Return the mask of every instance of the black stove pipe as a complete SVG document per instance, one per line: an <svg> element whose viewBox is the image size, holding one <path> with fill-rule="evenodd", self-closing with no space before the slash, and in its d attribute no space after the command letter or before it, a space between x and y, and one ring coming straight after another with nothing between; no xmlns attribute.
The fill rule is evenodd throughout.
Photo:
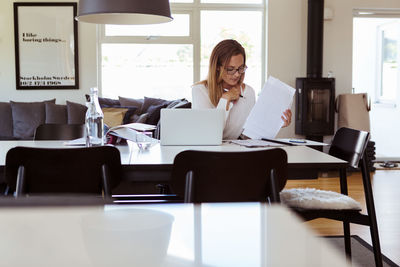
<svg viewBox="0 0 400 267"><path fill-rule="evenodd" d="M307 78L322 78L323 50L323 23L324 11L324 0L308 0L308 15L307 38Z"/></svg>

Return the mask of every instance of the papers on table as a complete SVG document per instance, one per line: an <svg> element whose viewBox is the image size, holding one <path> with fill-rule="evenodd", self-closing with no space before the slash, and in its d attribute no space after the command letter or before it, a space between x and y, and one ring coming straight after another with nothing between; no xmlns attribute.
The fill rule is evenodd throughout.
<svg viewBox="0 0 400 267"><path fill-rule="evenodd" d="M141 132L152 131L156 129L156 126L147 124L139 123L129 123L131 124L126 124L113 127L108 130L107 135L113 135L120 138L137 142L137 134L141 135L140 142L158 143L158 140L146 135L142 134L140 134Z"/></svg>
<svg viewBox="0 0 400 267"><path fill-rule="evenodd" d="M235 144L246 147L280 147L285 145L281 144L266 141L262 140L252 139L248 139L246 140L230 140L229 142L233 144Z"/></svg>
<svg viewBox="0 0 400 267"><path fill-rule="evenodd" d="M120 125L110 128L105 135L113 135L120 138L133 141L135 142L138 141L136 137L138 133L155 130L157 126L147 124L139 123L132 123L128 124ZM64 145L75 146L86 145L86 138L84 137L82 138L76 139L65 142L64 141ZM140 142L148 142L152 144L158 143L158 140L146 135L141 135Z"/></svg>
<svg viewBox="0 0 400 267"><path fill-rule="evenodd" d="M86 144L86 138L84 137L76 139L75 139L64 142L63 144L67 146L85 146Z"/></svg>
<svg viewBox="0 0 400 267"><path fill-rule="evenodd" d="M286 138L279 138L277 139L271 139L270 141L264 140L255 139L239 140L228 140L229 143L236 144L241 146L250 147L272 147L293 146L325 146L329 144L304 139Z"/></svg>
<svg viewBox="0 0 400 267"><path fill-rule="evenodd" d="M291 143L295 145L316 146L325 146L329 145L329 144L321 142L314 141L305 139L287 138L278 138L280 139L275 139L277 140L285 142L287 142Z"/></svg>
<svg viewBox="0 0 400 267"><path fill-rule="evenodd" d="M251 111L245 123L243 134L253 139L267 138L271 139L275 137L284 123L281 117L284 111L290 107L295 93L295 89L275 78L270 76L264 86L255 105Z"/></svg>

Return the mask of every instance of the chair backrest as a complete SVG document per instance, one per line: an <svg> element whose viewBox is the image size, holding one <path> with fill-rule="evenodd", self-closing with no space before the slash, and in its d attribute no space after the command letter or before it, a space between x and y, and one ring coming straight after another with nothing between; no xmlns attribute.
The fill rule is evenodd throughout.
<svg viewBox="0 0 400 267"><path fill-rule="evenodd" d="M37 127L34 136L34 140L70 140L80 138L85 135L85 124L42 124Z"/></svg>
<svg viewBox="0 0 400 267"><path fill-rule="evenodd" d="M363 156L369 140L371 135L367 132L344 127L338 129L334 136L329 152L329 154L338 158L348 161L350 166L357 168L359 163Z"/></svg>
<svg viewBox="0 0 400 267"><path fill-rule="evenodd" d="M102 147L74 148L46 148L16 147L9 150L6 156L5 175L5 179L11 190L21 194L53 194L57 193L78 194L102 194L103 189L111 188L104 193L111 195L111 189L119 184L121 175L121 163L119 149L109 146L100 146ZM17 176L21 176L22 169L24 179L17 184Z"/></svg>
<svg viewBox="0 0 400 267"><path fill-rule="evenodd" d="M173 192L179 196L186 199L188 190L191 192L191 198L187 202L245 202L250 201L265 202L272 193L274 188L278 193L282 190L286 183L287 175L287 155L285 151L281 149L238 152L185 151L178 154L175 158L173 167L171 184ZM187 174L193 174L193 180L187 182ZM275 175L275 179L271 181L271 170L274 170Z"/></svg>

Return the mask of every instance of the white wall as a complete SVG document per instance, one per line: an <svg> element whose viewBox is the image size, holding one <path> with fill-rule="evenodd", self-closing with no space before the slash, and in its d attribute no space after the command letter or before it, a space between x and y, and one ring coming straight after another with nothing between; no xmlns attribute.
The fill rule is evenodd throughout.
<svg viewBox="0 0 400 267"><path fill-rule="evenodd" d="M307 7L308 0L269 0L268 7L268 74L276 77L288 84L294 87L296 77L306 77ZM332 71L336 81L336 95L346 93L351 93L352 83L352 59L353 9L358 8L400 8L400 4L399 0L325 0L325 7L329 7L333 12L333 19L328 21L324 21L323 76L327 76L328 71ZM279 136L284 137L294 136L294 122L289 127L281 130Z"/></svg>
<svg viewBox="0 0 400 267"><path fill-rule="evenodd" d="M8 0L1 0L0 3L0 101L7 102L10 100L23 102L44 100L49 99L56 98L57 103L64 104L66 100L81 103L85 103L84 94L89 93L89 88L97 85L96 40L96 26L92 24L78 23L79 70L80 86L79 90L16 90L15 73L14 27L13 16L13 2L38 2L31 0L18 1ZM40 1L43 2L66 2L61 0Z"/></svg>
<svg viewBox="0 0 400 267"><path fill-rule="evenodd" d="M7 101L11 100L20 101L42 100L56 97L58 103L63 103L67 100L84 103L83 95L88 92L90 87L97 84L96 67L96 26L91 24L79 23L79 52L80 90L16 90L15 83L14 39L13 16L13 2L23 2L10 0L0 0L0 101ZM307 0L268 0L268 74L278 78L294 87L296 77L304 77L306 73L306 46ZM352 84L352 8L400 8L399 0L325 0L325 6L333 10L333 20L325 21L324 34L324 54L323 75L326 76L328 71L332 71L336 79L336 94L347 93L351 92ZM289 127L282 130L279 136L294 136L294 122ZM46 0L50 2L61 2L64 0ZM35 0L22 0L26 2Z"/></svg>

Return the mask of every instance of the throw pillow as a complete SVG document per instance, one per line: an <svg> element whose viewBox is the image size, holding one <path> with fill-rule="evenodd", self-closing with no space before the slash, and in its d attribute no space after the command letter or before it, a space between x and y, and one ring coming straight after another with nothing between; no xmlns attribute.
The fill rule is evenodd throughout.
<svg viewBox="0 0 400 267"><path fill-rule="evenodd" d="M187 102L187 100L183 98L184 99L177 99L171 102L166 108L172 108L179 104L183 101Z"/></svg>
<svg viewBox="0 0 400 267"><path fill-rule="evenodd" d="M142 114L144 113L148 113L148 109L152 106L157 106L166 104L166 106L165 107L169 105L169 104L173 102L173 101L161 99L156 98L144 97L144 101L142 106L141 109L140 113Z"/></svg>
<svg viewBox="0 0 400 267"><path fill-rule="evenodd" d="M148 116L146 122L147 124L156 125L160 119L160 110L167 107L169 103L165 103L157 106L151 106L148 110Z"/></svg>
<svg viewBox="0 0 400 267"><path fill-rule="evenodd" d="M2 102L0 102L0 135L3 139L1 140L7 139L7 137L13 137L13 127L12 112L10 103Z"/></svg>
<svg viewBox="0 0 400 267"><path fill-rule="evenodd" d="M116 126L121 125L126 112L128 111L128 108L121 108L105 107L107 108L102 108L102 109L104 116L104 124L111 128Z"/></svg>
<svg viewBox="0 0 400 267"><path fill-rule="evenodd" d="M147 117L148 117L148 113L143 113L145 114L139 114L141 115L134 114L132 118L132 122L139 123L146 123Z"/></svg>
<svg viewBox="0 0 400 267"><path fill-rule="evenodd" d="M113 99L98 97L99 103L101 107L117 107L121 106L120 101L117 99Z"/></svg>
<svg viewBox="0 0 400 267"><path fill-rule="evenodd" d="M130 107L136 107L138 112L140 112L142 105L144 101L144 99L136 99L123 97L119 96L119 101L121 105L121 106Z"/></svg>
<svg viewBox="0 0 400 267"><path fill-rule="evenodd" d="M104 107L106 108L102 108L102 109L104 116L104 123L109 127L114 127L123 124L131 123L133 121L130 121L130 117L136 110L136 108L120 107Z"/></svg>
<svg viewBox="0 0 400 267"><path fill-rule="evenodd" d="M67 106L65 105L58 105L54 103L49 102L45 102L45 112L46 116L45 121L46 124L53 124L51 123L58 124L66 124L67 122Z"/></svg>
<svg viewBox="0 0 400 267"><path fill-rule="evenodd" d="M47 101L39 102L18 102L10 101L12 111L13 123L13 136L19 139L29 139L33 138L36 128L40 125L45 123L45 103L48 102L55 103L55 99Z"/></svg>
<svg viewBox="0 0 400 267"><path fill-rule="evenodd" d="M120 101L118 99L114 99L108 98L98 97L99 103L101 108L106 107L117 107L121 106ZM87 93L85 96L86 100L86 102L90 102L90 97Z"/></svg>
<svg viewBox="0 0 400 267"><path fill-rule="evenodd" d="M191 107L191 102L185 101L187 102L183 101L172 108L175 108L173 109L179 108L183 108L183 109L185 108L190 109Z"/></svg>
<svg viewBox="0 0 400 267"><path fill-rule="evenodd" d="M127 112L126 112L122 123L124 124L133 123L134 121L134 117L138 109L139 108L133 107L129 107Z"/></svg>
<svg viewBox="0 0 400 267"><path fill-rule="evenodd" d="M85 122L85 118L87 107L84 105L77 103L66 101L67 106L67 110L68 124L84 124Z"/></svg>

